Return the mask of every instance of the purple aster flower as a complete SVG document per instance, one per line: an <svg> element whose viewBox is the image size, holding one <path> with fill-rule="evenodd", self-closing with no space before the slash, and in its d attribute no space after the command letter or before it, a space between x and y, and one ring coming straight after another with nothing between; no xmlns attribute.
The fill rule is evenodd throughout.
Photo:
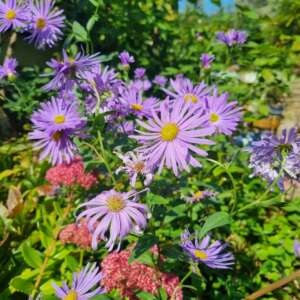
<svg viewBox="0 0 300 300"><path fill-rule="evenodd" d="M14 79L16 76L17 75L16 68L18 64L17 60L14 58L5 58L4 62L2 66L0 64L0 79L2 79L6 77L9 79Z"/></svg>
<svg viewBox="0 0 300 300"><path fill-rule="evenodd" d="M247 40L247 33L244 31L235 31L234 41L238 44L240 45L245 43Z"/></svg>
<svg viewBox="0 0 300 300"><path fill-rule="evenodd" d="M137 116L147 116L151 114L151 110L156 108L158 104L158 103L157 99L153 97L147 98L144 99L143 94L143 90L139 89L139 90L133 87L129 87L122 90L118 99L123 111L127 114L133 114Z"/></svg>
<svg viewBox="0 0 300 300"><path fill-rule="evenodd" d="M144 158L143 158L141 154L132 152L128 152L127 154L123 155L119 153L116 153L118 157L122 160L125 165L125 166L118 168L116 172L117 174L122 171L124 171L129 174L130 180L130 186L135 187L137 179L138 176L141 175L145 178L144 183L145 185L149 185L151 182L153 178L153 174L151 168L148 167L146 162Z"/></svg>
<svg viewBox="0 0 300 300"><path fill-rule="evenodd" d="M203 107L205 98L209 93L209 91L206 84L203 82L194 86L190 79L179 77L174 80L170 80L171 87L172 87L174 91L170 91L164 88L163 89L167 94L171 96L171 98L178 101L183 102L189 103L190 105L199 107Z"/></svg>
<svg viewBox="0 0 300 300"><path fill-rule="evenodd" d="M138 79L142 79L145 75L146 70L143 68L136 68L134 72L135 78Z"/></svg>
<svg viewBox="0 0 300 300"><path fill-rule="evenodd" d="M80 88L87 93L86 104L87 109L88 113L95 113L97 106L100 112L104 112L109 111L108 107L104 108L108 105L108 101L110 104L115 101L121 87L123 86L123 82L118 78L118 73L113 69L106 67L102 68L99 64L99 66L95 67L92 72L86 72L83 77L84 78L84 82L80 84ZM99 101L101 103L96 103Z"/></svg>
<svg viewBox="0 0 300 300"><path fill-rule="evenodd" d="M212 62L214 61L215 57L214 55L211 55L207 53L203 53L200 58L203 68L207 69L210 68Z"/></svg>
<svg viewBox="0 0 300 300"><path fill-rule="evenodd" d="M227 246L226 244L223 244L218 240L211 244L210 243L210 235L206 235L201 242L196 238L192 242L192 237L188 230L184 230L186 231L181 235L181 245L184 250L194 261L203 263L210 268L217 269L229 269L234 263L234 259L233 255L229 252L224 254L224 251Z"/></svg>
<svg viewBox="0 0 300 300"><path fill-rule="evenodd" d="M34 140L34 148L37 150L41 150L40 157L40 161L48 157L50 161L53 165L60 164L64 162L70 163L75 156L77 148L72 140L72 136L79 134L77 130L69 129L53 132L53 133L36 128L31 132L29 134L29 139Z"/></svg>
<svg viewBox="0 0 300 300"><path fill-rule="evenodd" d="M294 241L294 252L295 256L299 258L300 256L300 244L298 240L296 238Z"/></svg>
<svg viewBox="0 0 300 300"><path fill-rule="evenodd" d="M64 26L64 21L63 10L60 10L55 7L55 1L49 0L30 0L29 6L32 16L30 21L28 25L28 31L31 33L27 39L31 42L33 42L36 47L40 49L47 47L45 46L53 47L57 41L61 38L62 34L62 29Z"/></svg>
<svg viewBox="0 0 300 300"><path fill-rule="evenodd" d="M202 137L214 134L214 128L206 126L207 122L207 118L200 112L195 113L197 109L197 106L190 107L187 103L181 102L175 102L171 105L170 101L167 99L161 103L158 113L153 109L151 111L152 115L147 122L137 121L138 124L146 130L144 131L135 130L139 135L131 136L143 145L137 149L146 160L149 166L154 168L159 166L159 174L165 165L172 170L177 177L180 170L189 170L189 165L196 167L202 166L192 155L193 152L201 156L206 156L207 152L195 146L201 144L210 145L215 143Z"/></svg>
<svg viewBox="0 0 300 300"><path fill-rule="evenodd" d="M139 232L146 227L148 209L146 205L137 202L137 192L133 191L125 193L116 192L114 189L109 191L105 191L100 194L91 200L79 206L82 207L86 207L85 210L78 215L77 220L85 217L89 228L92 233L92 245L93 249L97 248L98 240L107 240L106 246L111 251L118 240L119 242L119 247L122 240L131 232Z"/></svg>
<svg viewBox="0 0 300 300"><path fill-rule="evenodd" d="M161 75L156 75L153 81L153 83L154 83L162 87L164 87L166 84L168 80L167 79L167 78Z"/></svg>
<svg viewBox="0 0 300 300"><path fill-rule="evenodd" d="M63 60L61 61L54 59L47 63L48 66L53 69L53 73L51 74L54 78L44 87L45 91L64 89L68 90L72 89L76 82L86 76L86 72L92 71L100 62L99 58L98 53L94 54L90 56L79 53L73 58L68 56L65 50L63 50Z"/></svg>
<svg viewBox="0 0 300 300"><path fill-rule="evenodd" d="M247 39L247 33L244 31L238 31L233 29L231 30L230 30L226 33L222 32L218 32L216 35L217 40L220 42L225 44L230 47L237 44L240 45L245 43Z"/></svg>
<svg viewBox="0 0 300 300"><path fill-rule="evenodd" d="M35 128L46 131L53 132L61 131L67 129L80 129L85 125L86 121L85 119L81 117L78 111L78 106L76 102L70 102L66 103L64 99L58 98L52 98L52 100L42 104L40 109L33 113L31 120Z"/></svg>
<svg viewBox="0 0 300 300"><path fill-rule="evenodd" d="M97 295L105 293L105 289L100 286L100 281L102 280L103 276L96 264L92 265L89 264L78 273L73 273L73 276L71 288L69 288L66 282L63 282L62 287L60 287L53 283L52 284L56 291L56 295L59 299L66 300L88 300L92 298Z"/></svg>
<svg viewBox="0 0 300 300"><path fill-rule="evenodd" d="M210 197L215 196L216 193L206 190L202 191L198 191L191 196L189 197L185 197L186 202L191 204L199 202L204 199Z"/></svg>
<svg viewBox="0 0 300 300"><path fill-rule="evenodd" d="M146 79L145 80L139 79L137 79L129 83L128 87L129 89L132 88L139 90L148 91L152 86L152 84L150 80Z"/></svg>
<svg viewBox="0 0 300 300"><path fill-rule="evenodd" d="M130 55L127 51L124 51L119 54L119 57L121 64L125 66L130 66L128 65L135 62L135 61L134 57Z"/></svg>
<svg viewBox="0 0 300 300"><path fill-rule="evenodd" d="M123 134L130 135L128 134L133 134L135 130L135 125L133 121L125 121L123 122L117 126L117 131Z"/></svg>
<svg viewBox="0 0 300 300"><path fill-rule="evenodd" d="M18 5L16 0L7 0L4 2L0 2L0 32L4 32L10 29L15 29L20 28L22 29L26 27L26 21L27 21L29 17L29 13L27 8L26 5Z"/></svg>
<svg viewBox="0 0 300 300"><path fill-rule="evenodd" d="M29 134L29 138L34 141L34 148L40 150L41 150L40 159L42 160L48 157L53 165L64 162L70 163L73 158L77 149L72 140L73 135L82 135L81 132L86 123L84 118L82 118L77 110L77 105L75 102L67 103L62 99L58 98L54 98L50 101L42 104L41 108L37 112L33 113L32 119L34 130Z"/></svg>
<svg viewBox="0 0 300 300"><path fill-rule="evenodd" d="M206 104L205 111L208 117L208 121L210 126L214 127L216 129L216 133L222 133L226 135L231 135L236 129L237 125L241 118L241 108L237 107L237 101L228 102L228 94L224 93L219 96L216 88L212 96L207 96L205 102Z"/></svg>
<svg viewBox="0 0 300 300"><path fill-rule="evenodd" d="M285 129L283 130L281 135L279 138L272 134L265 134L260 141L253 142L251 146L247 149L251 153L250 160L250 167L254 169L253 175L257 176L261 176L271 183L276 180L281 191L284 191L284 180L298 180L298 176L300 175L300 140L297 134L297 130L293 127L289 132Z"/></svg>

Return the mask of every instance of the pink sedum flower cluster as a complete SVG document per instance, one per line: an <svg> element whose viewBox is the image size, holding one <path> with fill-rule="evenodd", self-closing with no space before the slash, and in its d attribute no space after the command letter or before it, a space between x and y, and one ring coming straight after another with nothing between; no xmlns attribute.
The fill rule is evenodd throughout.
<svg viewBox="0 0 300 300"><path fill-rule="evenodd" d="M83 162L80 158L77 158L70 163L71 164L63 163L49 169L46 174L46 178L52 185L57 186L72 186L77 184L83 188L88 189L92 187L97 181L96 176L92 173L85 173Z"/></svg>
<svg viewBox="0 0 300 300"><path fill-rule="evenodd" d="M79 224L75 223L67 225L60 233L59 236L59 240L60 240L62 244L74 244L82 248L86 249L91 247L92 234L90 233L87 225L85 221L81 221Z"/></svg>
<svg viewBox="0 0 300 300"><path fill-rule="evenodd" d="M180 282L179 278L175 274L161 272L139 262L135 261L129 265L128 260L131 254L131 250L124 250L119 253L115 252L108 255L104 258L101 264L102 272L104 276L101 283L108 292L116 288L123 297L127 297L131 300L139 299L135 296L136 291L142 291L157 295L160 287L164 288L171 299L174 292L175 294L173 298L175 300L182 300L183 296L181 288L178 286Z"/></svg>

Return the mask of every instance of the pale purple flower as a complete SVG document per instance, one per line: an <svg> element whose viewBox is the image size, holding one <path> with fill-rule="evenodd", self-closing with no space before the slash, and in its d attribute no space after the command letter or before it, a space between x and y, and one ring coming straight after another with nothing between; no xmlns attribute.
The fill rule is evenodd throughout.
<svg viewBox="0 0 300 300"><path fill-rule="evenodd" d="M161 75L156 75L153 81L153 83L154 83L162 87L164 87L166 84L168 80L167 79L167 78Z"/></svg>
<svg viewBox="0 0 300 300"><path fill-rule="evenodd" d="M52 100L41 104L41 108L33 113L31 120L34 126L42 130L53 132L59 131L67 129L79 129L83 127L86 122L85 118L82 118L78 110L78 104L75 102L65 102L65 100L61 98L52 98Z"/></svg>
<svg viewBox="0 0 300 300"><path fill-rule="evenodd" d="M298 176L300 175L300 140L297 134L297 130L293 128L288 132L285 128L282 132L281 136L278 137L270 133L263 136L261 140L253 142L251 146L247 149L251 153L250 160L250 167L254 169L253 175L257 176L261 176L271 183L276 179L279 188L284 192L284 180L298 180Z"/></svg>
<svg viewBox="0 0 300 300"><path fill-rule="evenodd" d="M137 179L139 175L143 177L144 177L144 184L148 186L151 182L153 178L153 173L151 169L147 165L147 163L140 153L129 152L124 155L120 153L116 153L118 157L122 160L125 166L121 167L118 168L116 172L117 174L122 171L124 171L129 175L130 179L130 186L135 187Z"/></svg>
<svg viewBox="0 0 300 300"><path fill-rule="evenodd" d="M234 29L232 29L227 32L218 32L216 35L217 40L222 43L226 44L227 46L231 47L235 45L240 45L245 43L247 39L247 33L244 31L238 31Z"/></svg>
<svg viewBox="0 0 300 300"><path fill-rule="evenodd" d="M152 86L152 84L150 80L146 79L142 80L144 79L135 79L135 80L129 83L128 87L129 89L132 88L139 90L148 91Z"/></svg>
<svg viewBox="0 0 300 300"><path fill-rule="evenodd" d="M133 191L125 193L116 192L115 189L103 192L91 200L79 206L86 209L78 215L77 220L84 218L86 219L89 229L92 233L92 248L97 249L98 240L107 240L106 246L110 252L118 241L119 247L122 240L131 232L138 233L146 227L148 209L146 205L137 202L137 192Z"/></svg>
<svg viewBox="0 0 300 300"><path fill-rule="evenodd" d="M77 130L69 129L53 132L51 132L35 128L32 132L29 133L29 139L35 141L33 146L37 150L41 150L40 156L40 160L48 158L53 165L60 164L64 162L70 163L76 154L77 148L73 142L72 137L79 134Z"/></svg>
<svg viewBox="0 0 300 300"><path fill-rule="evenodd" d="M14 58L5 58L3 65L0 65L0 79L2 79L6 77L9 79L11 79L15 78L17 74L16 69L16 68L18 64L17 60Z"/></svg>
<svg viewBox="0 0 300 300"><path fill-rule="evenodd" d="M208 235L201 240L200 242L196 236L193 240L191 235L188 230L184 230L186 231L181 235L181 245L184 250L194 261L203 263L210 268L217 269L229 269L234 263L234 257L230 252L224 253L225 248L226 250L227 245L222 243L218 240L210 244L210 235ZM197 234L195 232L195 237Z"/></svg>
<svg viewBox="0 0 300 300"><path fill-rule="evenodd" d="M98 106L99 112L103 113L111 110L112 106L112 103L116 102L116 98L120 90L124 83L118 78L118 73L116 73L114 69L110 69L109 67L104 67L98 66L93 68L92 72L86 72L83 76L84 81L80 84L80 88L87 94L86 100L85 102L88 114L95 113ZM97 98L96 92L99 96ZM101 103L96 103L99 101Z"/></svg>
<svg viewBox="0 0 300 300"><path fill-rule="evenodd" d="M185 197L186 202L191 204L200 202L200 201L210 197L215 196L215 193L208 190L200 191L200 190L196 192L191 195L193 196Z"/></svg>
<svg viewBox="0 0 300 300"><path fill-rule="evenodd" d="M124 121L117 125L117 131L123 134L130 135L128 134L133 134L135 130L135 125L133 121Z"/></svg>
<svg viewBox="0 0 300 300"><path fill-rule="evenodd" d="M26 5L22 5L17 3L17 0L7 0L4 2L0 1L0 32L4 32L10 29L19 29L17 28L24 29L26 26L26 21L27 21L29 17L29 13L28 9Z"/></svg>
<svg viewBox="0 0 300 300"><path fill-rule="evenodd" d="M206 96L205 103L205 111L208 118L209 125L215 128L217 133L222 133L226 135L231 135L235 131L238 124L241 118L241 108L237 106L237 101L228 102L228 94L224 93L218 96L217 90L215 89L212 96Z"/></svg>
<svg viewBox="0 0 300 300"><path fill-rule="evenodd" d="M72 284L70 288L66 282L63 282L62 287L60 287L54 283L51 283L56 291L56 295L59 299L66 300L88 300L92 298L97 295L105 293L105 289L99 285L101 280L102 280L103 276L96 264L92 265L89 264L78 273L73 273Z"/></svg>
<svg viewBox="0 0 300 300"><path fill-rule="evenodd" d="M129 64L131 64L135 62L135 61L134 57L130 55L127 51L124 51L119 54L119 57L121 64L125 66L129 66Z"/></svg>
<svg viewBox="0 0 300 300"><path fill-rule="evenodd" d="M298 240L296 238L294 241L294 252L295 256L299 258L300 256L300 244Z"/></svg>
<svg viewBox="0 0 300 300"><path fill-rule="evenodd" d="M40 150L41 150L40 159L44 160L47 156L53 165L64 162L70 163L75 155L77 149L71 137L81 135L82 130L86 123L85 119L80 116L76 102L70 102L66 103L62 98L54 98L50 101L42 104L40 109L33 113L31 120L33 124L33 131L29 135L29 139L34 140L34 148Z"/></svg>
<svg viewBox="0 0 300 300"><path fill-rule="evenodd" d="M130 88L125 88L120 91L120 95L118 98L118 102L119 102L121 106L123 111L127 114L133 114L137 116L149 116L151 113L151 111L154 107L154 109L158 106L158 102L156 98L152 97L148 98L144 98L143 91L144 90L133 88L135 87L128 87Z"/></svg>
<svg viewBox="0 0 300 300"><path fill-rule="evenodd" d="M145 131L136 130L138 135L131 136L143 145L137 149L147 161L148 165L154 168L158 167L159 174L164 166L172 170L177 177L180 171L185 170L189 171L189 164L196 168L202 165L192 155L193 152L201 156L206 156L207 152L197 147L199 144L207 145L211 145L215 143L202 137L214 134L214 128L206 126L207 121L207 117L203 116L198 110L196 106L190 107L189 104L179 101L171 103L167 98L161 104L157 113L153 108L151 117L145 122L137 120L137 122Z"/></svg>
<svg viewBox="0 0 300 300"><path fill-rule="evenodd" d="M212 62L214 61L215 57L214 55L211 55L207 53L203 53L200 57L201 63L203 67L203 68L207 69L210 68Z"/></svg>
<svg viewBox="0 0 300 300"><path fill-rule="evenodd" d="M28 30L30 34L27 39L31 42L33 42L36 47L40 49L47 47L53 47L56 43L63 35L62 30L64 26L64 21L63 10L60 10L55 7L55 1L51 0L30 0L29 6L31 13L31 18L28 25Z"/></svg>
<svg viewBox="0 0 300 300"><path fill-rule="evenodd" d="M137 79L141 79L145 76L146 70L143 68L136 68L134 72L135 78Z"/></svg>
<svg viewBox="0 0 300 300"><path fill-rule="evenodd" d="M174 80L170 79L170 84L172 88L172 90L168 90L164 88L163 89L171 98L173 100L188 103L192 106L203 107L204 105L204 101L205 97L209 94L209 90L207 86L204 82L202 82L194 86L191 80L190 80L186 78L178 77Z"/></svg>
<svg viewBox="0 0 300 300"><path fill-rule="evenodd" d="M92 70L101 62L97 53L89 56L79 53L73 58L68 56L65 50L63 50L63 60L61 61L54 59L47 63L48 66L53 69L53 73L51 74L54 78L46 85L44 87L45 91L65 89L70 90L80 80L86 76L86 72L94 71Z"/></svg>

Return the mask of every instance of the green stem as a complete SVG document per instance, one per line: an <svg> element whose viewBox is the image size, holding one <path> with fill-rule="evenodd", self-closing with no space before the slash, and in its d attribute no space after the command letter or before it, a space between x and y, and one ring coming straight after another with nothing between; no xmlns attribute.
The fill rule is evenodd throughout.
<svg viewBox="0 0 300 300"><path fill-rule="evenodd" d="M80 251L80 262L79 260L80 265L80 269L81 269L83 265L84 251L82 248Z"/></svg>
<svg viewBox="0 0 300 300"><path fill-rule="evenodd" d="M245 206L241 208L236 212L234 214L244 211L252 207L257 205L262 201L265 199L265 198L273 188L277 185L279 180L282 176L284 171L285 159L284 159L281 165L281 167L279 173L277 177L269 186L266 190L256 201L252 202Z"/></svg>
<svg viewBox="0 0 300 300"><path fill-rule="evenodd" d="M45 255L44 260L40 268L38 277L37 278L35 282L33 290L31 296L33 300L39 288L44 275L48 265L49 260L53 253L56 247L56 242L62 225L64 221L67 217L71 210L72 206L72 204L70 200L69 201L68 205L64 210L64 212L62 217L57 221L57 225L54 230L54 233L53 238L50 244L45 251ZM72 198L71 194L69 199L73 199Z"/></svg>
<svg viewBox="0 0 300 300"><path fill-rule="evenodd" d="M266 190L256 201L252 202L238 210L237 212L233 212L233 215L235 215L235 214L246 210L254 206L255 206L261 202L268 194L278 182L278 181L280 177L279 175L278 178L272 182L272 183Z"/></svg>
<svg viewBox="0 0 300 300"><path fill-rule="evenodd" d="M116 185L116 180L112 171L106 157L106 151L104 147L103 142L102 136L100 131L97 131L98 139L100 146L101 151L103 159L103 163L104 163L109 173L114 185Z"/></svg>
<svg viewBox="0 0 300 300"><path fill-rule="evenodd" d="M207 159L207 160L224 169L224 170L228 176L231 182L233 189L233 202L231 210L232 212L235 208L237 203L237 188L235 180L232 174L229 170L228 166L221 163L215 160L211 159Z"/></svg>
<svg viewBox="0 0 300 300"><path fill-rule="evenodd" d="M103 145L102 143L102 148L100 144L102 155L96 148L96 147L91 144L87 142L82 142L82 144L87 146L92 150L93 150L98 157L99 160L103 162L115 186L116 184L116 180L110 167L104 155L106 155L103 152Z"/></svg>
<svg viewBox="0 0 300 300"><path fill-rule="evenodd" d="M187 273L183 278L178 285L174 290L171 297L171 300L175 300L176 298L175 299L177 291L181 286L182 289L183 285L183 284L193 272L192 270L188 270L190 271L188 272Z"/></svg>

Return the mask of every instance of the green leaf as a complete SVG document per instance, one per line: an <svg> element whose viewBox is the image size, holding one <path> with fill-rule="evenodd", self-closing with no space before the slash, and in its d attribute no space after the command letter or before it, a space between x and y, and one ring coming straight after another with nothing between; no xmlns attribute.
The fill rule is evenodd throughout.
<svg viewBox="0 0 300 300"><path fill-rule="evenodd" d="M168 295L165 289L163 288L159 288L159 292L160 298L162 300L168 300Z"/></svg>
<svg viewBox="0 0 300 300"><path fill-rule="evenodd" d="M111 300L114 298L112 298L107 295L97 295L93 297L92 296L91 300Z"/></svg>
<svg viewBox="0 0 300 300"><path fill-rule="evenodd" d="M24 293L28 295L30 295L30 294L34 288L34 284L33 283L30 279L26 280L23 279L19 277L16 277L11 280L9 285L12 292L17 291L23 292Z"/></svg>
<svg viewBox="0 0 300 300"><path fill-rule="evenodd" d="M132 252L131 256L129 257L128 262L131 263L135 260L137 259L149 249L154 245L158 243L158 238L155 236L148 234L144 234L146 235L141 236L138 241L135 247Z"/></svg>
<svg viewBox="0 0 300 300"><path fill-rule="evenodd" d="M79 23L76 21L73 22L72 30L75 37L77 41L84 42L88 41L88 34L84 27Z"/></svg>
<svg viewBox="0 0 300 300"><path fill-rule="evenodd" d="M26 263L30 266L34 268L39 268L42 264L42 256L40 252L32 248L31 248L29 244L25 242L25 243L22 244L21 248L21 252L24 259Z"/></svg>
<svg viewBox="0 0 300 300"><path fill-rule="evenodd" d="M96 7L103 5L103 0L90 0L88 1Z"/></svg>
<svg viewBox="0 0 300 300"><path fill-rule="evenodd" d="M135 295L139 298L137 299L146 300L153 300L158 299L155 296L150 293L146 292L139 292Z"/></svg>
<svg viewBox="0 0 300 300"><path fill-rule="evenodd" d="M95 24L99 19L98 15L93 15L88 21L86 27L87 31L91 31Z"/></svg>
<svg viewBox="0 0 300 300"><path fill-rule="evenodd" d="M204 237L208 232L218 227L220 227L229 224L231 221L230 215L225 212L218 212L208 217L201 230L200 229L199 238L200 238Z"/></svg>

